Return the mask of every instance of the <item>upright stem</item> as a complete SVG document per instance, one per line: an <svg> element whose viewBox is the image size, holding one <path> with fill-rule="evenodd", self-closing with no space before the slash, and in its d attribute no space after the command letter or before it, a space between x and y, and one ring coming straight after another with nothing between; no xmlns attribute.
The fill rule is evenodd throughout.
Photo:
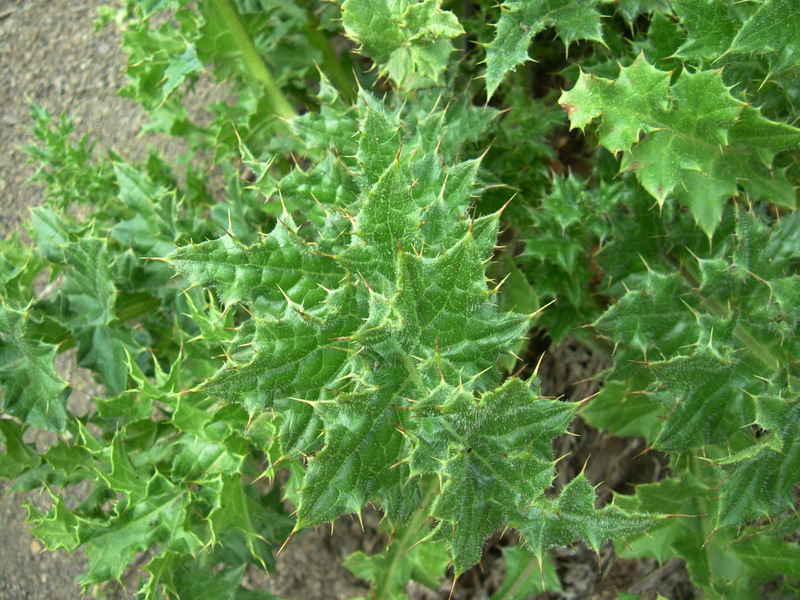
<svg viewBox="0 0 800 600"><path fill-rule="evenodd" d="M394 547L398 549L394 559L390 563L383 577L378 577L375 595L376 600L383 600L389 597L386 593L388 588L385 583L394 580L400 562L408 551L417 543L415 540L430 517L427 511L440 491L438 480L430 476L425 476L422 481L422 487L423 496L420 506L416 511L409 522L400 530L398 535L391 542Z"/></svg>
<svg viewBox="0 0 800 600"><path fill-rule="evenodd" d="M354 103L357 94L356 89L355 78L345 65L350 65L349 57L345 62L338 57L331 44L329 36L320 28L319 20L309 0L298 0L298 4L306 9L309 21L306 33L309 43L322 53L322 61L319 66L322 71L330 80L347 103Z"/></svg>
<svg viewBox="0 0 800 600"><path fill-rule="evenodd" d="M210 0L241 53L244 64L252 78L261 84L269 101L270 105L276 116L285 119L295 118L298 114L294 107L282 92L269 69L262 60L246 30L233 0Z"/></svg>

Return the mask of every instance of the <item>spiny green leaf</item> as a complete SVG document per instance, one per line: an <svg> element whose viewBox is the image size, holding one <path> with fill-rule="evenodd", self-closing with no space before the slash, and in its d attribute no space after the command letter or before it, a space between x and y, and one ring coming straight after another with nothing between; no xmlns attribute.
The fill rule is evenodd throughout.
<svg viewBox="0 0 800 600"><path fill-rule="evenodd" d="M485 395L474 406L469 394L453 395L441 408L427 400L414 409L424 414L440 410L443 432L449 442L446 454L442 456L442 470L446 478L441 493L430 510L439 521L434 535L449 540L457 575L461 573L481 559L485 540L493 533L511 523L519 526L515 515L525 511L526 504L541 496L552 480L553 470L550 447L551 435L565 431L577 406L566 403L553 402L538 398L528 384L516 379L510 379L502 387Z"/></svg>
<svg viewBox="0 0 800 600"><path fill-rule="evenodd" d="M595 509L595 495L594 488L585 475L581 474L566 485L559 496L548 509L543 510L539 504L524 511L522 521L518 526L526 546L539 556L548 548L569 543L577 538L584 540L595 552L599 552L601 545L608 539L624 539L648 529L657 522L659 518L643 513L631 513L614 504L608 505L599 510Z"/></svg>
<svg viewBox="0 0 800 600"><path fill-rule="evenodd" d="M426 114L410 127L402 127L392 112L362 93L355 169L348 173L358 192L326 220L336 239L316 242L336 250L320 262L319 277L327 270L336 281L321 300L307 307L289 294L275 298L275 309L262 316L256 282L243 282L236 294L250 304L253 317L241 326L231 362L200 389L223 400L241 403L252 416L269 407L280 415L280 449L285 457L306 456L307 469L294 499L298 504L296 530L328 521L372 501L383 507L393 525L405 523L418 501L420 475L431 472L442 477L443 487L430 512L439 520L434 536L447 540L459 574L480 559L484 540L497 529L516 524L523 509L542 495L553 477L551 437L567 426L576 406L539 398L528 385L512 378L498 390L497 356L514 348L529 327L530 315L500 312L487 285L486 264L495 251L500 213L469 220L466 213L479 162L443 167L438 151L446 121L441 114ZM261 244L248 248L254 266L269 260L274 231ZM209 284L220 279L201 264L195 277ZM286 268L298 270L301 256L286 256ZM541 543L555 543L547 534Z"/></svg>
<svg viewBox="0 0 800 600"><path fill-rule="evenodd" d="M654 272L641 282L640 289L632 291L624 296L604 313L595 325L615 343L624 343L628 346L645 352L657 346L663 350L683 345L692 339L687 334L686 320L693 320L692 314L688 307L680 302L680 297L689 293L689 288L680 276Z"/></svg>
<svg viewBox="0 0 800 600"><path fill-rule="evenodd" d="M332 148L337 150L345 156L351 156L355 154L355 139L357 132L357 121L356 108L347 104L341 97L339 92L323 74L320 78L320 87L316 97L320 105L319 111L310 111L291 120L291 129L302 139L304 147L308 149L325 149Z"/></svg>
<svg viewBox="0 0 800 600"><path fill-rule="evenodd" d="M651 363L650 368L660 384L669 390L669 404L673 404L663 428L656 441L657 447L675 451L687 450L703 441L708 442L722 442L753 418L752 405L745 392L748 383L746 371L730 356L730 350L720 344L714 348L700 348L690 355L673 357L669 360Z"/></svg>
<svg viewBox="0 0 800 600"><path fill-rule="evenodd" d="M403 89L410 90L432 86L438 83L447 65L453 46L449 40L464 33L455 14L441 9L441 0L346 0L342 6L343 24L348 35L361 45L361 51L378 63L381 75L388 75Z"/></svg>
<svg viewBox="0 0 800 600"><path fill-rule="evenodd" d="M680 480L671 478L654 483L638 485L635 496L617 496L617 503L629 510L687 515L663 520L643 535L634 536L625 544L616 544L618 555L627 558L653 557L662 563L672 557L679 557L685 561L693 583L703 588L707 596L717 598L737 597L747 600L757 600L762 596L758 586L782 573L796 574L796 566L791 559L797 552L797 545L783 541L782 535L763 530L756 536L752 530L745 530L737 537L735 530L729 528L711 532L705 515L715 511L714 500L718 494L719 472L712 467L695 463L690 472L684 472ZM710 452L716 453L717 449L709 447ZM791 523L787 523L790 530L794 529Z"/></svg>
<svg viewBox="0 0 800 600"><path fill-rule="evenodd" d="M796 418L795 389L797 378L795 361L798 299L796 292L796 241L797 213L769 229L754 213L737 210L734 234L708 258L691 257L683 264L688 268L683 276L648 273L640 282L640 290L627 292L597 323L620 347L617 364L608 375L620 379L611 383L596 410L586 409L593 422L608 424L614 430L627 427L629 433L644 433L655 447L680 453L713 443L730 443L728 452L714 458L714 464L727 474L718 491L718 511L714 517L717 528L738 525L753 519L778 516L791 506L791 491L797 482ZM633 428L611 422L615 414L629 420L633 408L642 422ZM752 435L751 426L755 424L772 431ZM633 394L637 394L633 406L622 406Z"/></svg>
<svg viewBox="0 0 800 600"><path fill-rule="evenodd" d="M490 367L501 348L510 348L526 331L529 324L528 316L515 313L499 314L495 307L489 303L491 297L483 277L484 269L481 245L472 232L468 232L451 250L433 259L423 259L407 254L402 255L400 279L401 291L397 298L398 312L404 324L403 338L416 341L416 354L428 359L436 353L471 377ZM488 231L496 231L496 224Z"/></svg>
<svg viewBox="0 0 800 600"><path fill-rule="evenodd" d="M352 334L359 325L356 291L352 284L346 284L338 291L330 293L326 303L326 314L320 318L304 312L301 307L293 303L286 306L284 312L277 318L257 319L252 349L253 357L247 362L222 371L201 388L205 391L227 401L241 402L249 412L273 406L275 398L316 396L325 386L344 374L343 368L349 355L342 339Z"/></svg>
<svg viewBox="0 0 800 600"><path fill-rule="evenodd" d="M0 304L0 381L3 390L2 405L4 411L31 425L56 432L64 431L67 417L66 402L70 392L68 385L55 371L56 347L27 337L29 313L10 308L4 301Z"/></svg>
<svg viewBox="0 0 800 600"><path fill-rule="evenodd" d="M702 514L708 509L707 498L710 492L709 487L693 477L685 477L683 481L675 479L668 479L652 484L638 485L635 496L617 496L617 503L628 510L649 511L687 515L683 517L665 520L649 530L648 535L634 536L628 540L628 547L620 545L621 556L634 557L649 556L663 562L677 554L684 558L693 581L698 585L710 588L712 576L718 565L729 570L722 556L717 556L715 552L704 552L706 541L700 520ZM721 539L719 533L708 541L715 547Z"/></svg>
<svg viewBox="0 0 800 600"><path fill-rule="evenodd" d="M731 2L727 0L672 0L671 4L680 21L689 30L689 38L678 48L677 55L691 60L708 59L715 59L724 53L741 27L741 21L736 14Z"/></svg>
<svg viewBox="0 0 800 600"><path fill-rule="evenodd" d="M555 0L508 0L501 5L501 15L496 27L497 31L494 39L487 46L486 65L486 83L488 95L492 96L508 71L528 60L528 48L533 37L547 27L553 27L566 46L579 39L592 40L603 43L598 6L608 0L578 0L566 3Z"/></svg>
<svg viewBox="0 0 800 600"><path fill-rule="evenodd" d="M40 463L39 455L31 446L23 441L22 436L25 430L23 426L18 424L11 420L2 419L0 423L0 436L5 447L4 451L0 456L0 477L11 480L27 470L34 468Z"/></svg>
<svg viewBox="0 0 800 600"><path fill-rule="evenodd" d="M674 190L683 203L689 205L698 224L710 237L718 225L725 202L737 193L739 184L753 197L792 206L794 201L794 186L779 173L772 173L772 162L778 152L797 148L800 143L800 130L764 119L759 112L733 97L717 71L683 72L674 84L670 84L670 74L656 69L641 56L629 67L622 68L618 79L610 80L583 73L572 90L563 93L559 102L567 111L572 126L582 129L596 118L601 117L598 133L602 145L612 152L622 152L621 169L634 171L645 189L662 204Z"/></svg>
<svg viewBox="0 0 800 600"><path fill-rule="evenodd" d="M167 260L176 271L186 276L192 285L213 286L226 306L238 302L254 302L269 315L282 311L285 294L307 309L313 308L326 298L325 287L336 287L343 274L331 259L318 253L297 235L295 223L288 214L284 214L271 233L260 242L251 246L245 246L230 236L178 248Z"/></svg>
<svg viewBox="0 0 800 600"><path fill-rule="evenodd" d="M99 374L101 379L107 386L111 393L120 393L126 389L128 373L126 358L126 352L139 350L139 346L128 332L119 327L93 326L78 331L75 335L75 339L78 345L78 364L83 367L91 369Z"/></svg>
<svg viewBox="0 0 800 600"><path fill-rule="evenodd" d="M363 104L359 126L358 147L356 158L362 169L366 180L366 186L372 185L376 183L396 157L401 138L397 116L387 111L385 106L371 95L363 92L360 97Z"/></svg>
<svg viewBox="0 0 800 600"><path fill-rule="evenodd" d="M617 3L617 9L624 17L629 24L634 22L636 18L643 14L654 12L669 11L669 5L667 0L619 0Z"/></svg>
<svg viewBox="0 0 800 600"><path fill-rule="evenodd" d="M776 68L781 69L795 67L800 56L800 7L791 0L765 0L758 5L755 12L738 31L727 52L750 52L759 53L774 52L779 53Z"/></svg>
<svg viewBox="0 0 800 600"><path fill-rule="evenodd" d="M118 195L121 202L133 209L148 220L155 219L155 202L168 192L164 187L153 182L147 173L127 163L115 163L114 172L119 190Z"/></svg>
<svg viewBox="0 0 800 600"><path fill-rule="evenodd" d="M398 248L412 250L420 244L419 227L420 215L412 200L409 184L410 178L397 160L384 170L378 181L370 191L356 222L357 234L365 246L370 246L378 260L381 271L391 277L389 269L393 268L394 259Z"/></svg>
<svg viewBox="0 0 800 600"><path fill-rule="evenodd" d="M32 180L44 183L46 196L53 205L63 209L73 204L86 204L90 202L101 204L116 193L110 161L94 156L94 146L85 135L78 140L74 139L74 121L64 112L56 120L46 109L30 100L31 116L35 123L32 132L39 143L23 147L32 162L38 163L38 168Z"/></svg>
<svg viewBox="0 0 800 600"><path fill-rule="evenodd" d="M341 514L359 511L369 497L378 497L379 491L401 484L405 469L388 469L400 460L404 438L396 428L396 415L400 400L397 396L401 382L384 381L382 387L370 392L362 392L337 396L336 405L321 413L325 429L325 446L309 463L309 467L301 493L297 529L333 520ZM411 487L406 493L414 493Z"/></svg>
<svg viewBox="0 0 800 600"><path fill-rule="evenodd" d="M597 269L592 256L613 230L610 215L614 214L616 205L625 200L619 185L608 186L603 184L594 189L588 188L586 183L571 175L565 178L553 177L551 188L537 209L528 211L530 226L521 230L520 237L526 248L515 260L531 281L536 281L535 289L541 298L541 305L548 304L549 299L557 301L539 316L539 325L546 328L556 342L568 333L574 335L576 327L582 327L600 311L595 299L585 293L592 288L597 277Z"/></svg>
<svg viewBox="0 0 800 600"><path fill-rule="evenodd" d="M722 486L717 517L718 526L737 525L746 521L770 515L777 515L792 507L794 499L793 493L800 476L800 444L798 440L800 424L800 406L796 403L787 407L785 401L781 424L768 440L760 440L753 450L742 456L733 456L720 462L729 473Z"/></svg>

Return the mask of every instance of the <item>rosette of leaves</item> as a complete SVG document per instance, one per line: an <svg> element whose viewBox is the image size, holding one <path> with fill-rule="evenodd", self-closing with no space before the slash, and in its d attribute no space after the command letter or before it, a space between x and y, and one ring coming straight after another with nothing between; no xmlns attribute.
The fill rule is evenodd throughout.
<svg viewBox="0 0 800 600"><path fill-rule="evenodd" d="M228 237L179 248L168 261L194 284L214 287L225 304L244 303L253 317L242 325L230 363L197 390L222 400L243 405L251 415L274 414L279 428L278 448L285 460L302 458L307 467L299 488L296 530L332 520L372 502L382 507L391 523L401 525L420 506L420 478L430 474L439 477L442 486L426 511L437 521L428 538L446 541L458 575L480 560L484 541L494 532L510 526L520 529L527 545L539 556L546 548L582 538L596 548L607 538L641 530L653 521L648 516L627 514L612 505L596 511L592 486L580 475L554 500L543 495L553 479L552 438L566 429L577 406L538 397L536 383L513 378L501 383L496 363L529 329L533 315L499 311L493 300L497 291L484 276L497 239L500 213L471 218L468 211L480 161L470 160L449 165L442 159L455 156L462 141L447 134L448 113L441 108L401 124L400 115L363 92L357 110L336 109L336 98L329 98L331 118L302 117L294 127L356 132L356 146L339 153L332 139L324 173L313 168L286 177L314 182L323 193L314 195L325 218L305 232L287 211L262 242L248 246ZM296 198L287 194L281 199L289 209ZM308 202L306 190L296 196L301 206ZM340 185L352 194L335 193Z"/></svg>
<svg viewBox="0 0 800 600"><path fill-rule="evenodd" d="M639 289L629 291L596 322L597 329L619 346L615 367L607 374L609 383L595 406L587 408L587 416L594 424L627 434L644 434L656 448L680 453L727 443L730 451L714 458L713 465L721 472L718 506L713 517L714 528L737 525L766 516L778 517L794 505L794 492L800 470L796 437L798 422L797 385L797 301L798 216L796 212L767 227L761 214L738 209L732 236L703 257L687 255L679 271L668 273L653 269L644 274Z"/></svg>

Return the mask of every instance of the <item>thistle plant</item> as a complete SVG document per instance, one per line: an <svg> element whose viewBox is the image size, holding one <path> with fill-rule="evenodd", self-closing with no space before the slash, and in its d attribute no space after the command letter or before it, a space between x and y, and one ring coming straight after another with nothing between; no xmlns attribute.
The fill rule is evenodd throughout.
<svg viewBox="0 0 800 600"><path fill-rule="evenodd" d="M32 104L35 141L29 148L46 201L31 212L29 244L15 234L2 242L0 261L1 474L17 490L45 490L51 509L29 508L32 531L50 549L85 550L89 566L81 584L100 593L132 564L142 565L138 598L275 598L241 584L246 568L273 569L276 551L305 530L375 506L390 540L384 552L351 554L344 565L370 583L372 598L403 599L411 579L435 590L450 572L453 584L482 559L488 538L512 530L520 544L501 548L506 576L492 600L523 598L562 586L548 551L579 542L599 553L610 539L623 558L684 558L690 579L709 598L759 598L776 590L789 598L797 589L798 367L797 117L799 11L787 0L686 2L528 1L448 3L437 0L349 0L334 2L250 0L128 0L123 7L102 9L99 24L116 23L128 58L129 84L121 91L149 111L148 129L185 139L189 153L174 164L155 153L139 164L95 152L87 138L75 141L71 121ZM557 490L553 440L567 433L577 414L591 427L621 436L639 436L664 455L664 474L601 506L584 471ZM556 344L568 336L613 359L597 396L579 401L542 396L530 337ZM198 122L187 107L188 93L206 71L225 82L232 97L208 107L212 118ZM56 358L64 353L91 373L101 391L80 411ZM46 448L31 443L31 429L54 434ZM212 193L212 167L225 191Z"/></svg>

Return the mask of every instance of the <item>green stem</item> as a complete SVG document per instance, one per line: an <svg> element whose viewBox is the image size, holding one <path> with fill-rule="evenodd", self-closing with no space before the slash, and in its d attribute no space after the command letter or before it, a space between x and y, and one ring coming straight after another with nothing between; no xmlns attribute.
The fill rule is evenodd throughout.
<svg viewBox="0 0 800 600"><path fill-rule="evenodd" d="M712 509L711 503L705 495L699 494L694 497L695 506L698 517L703 538L707 542L714 533L710 523L710 517ZM704 543L701 549L706 561L708 572L708 585L712 585L715 580L716 563L712 546L713 543ZM687 457L688 465L688 471L699 481L703 481L703 476L702 471L704 467L696 457Z"/></svg>
<svg viewBox="0 0 800 600"><path fill-rule="evenodd" d="M241 55L245 67L252 78L262 85L270 105L275 115L283 119L292 119L298 115L297 111L281 90L271 72L261 58L246 30L233 0L209 0L227 30L230 34Z"/></svg>
<svg viewBox="0 0 800 600"><path fill-rule="evenodd" d="M306 31L307 37L312 46L321 52L323 58L319 67L337 89L346 102L351 104L356 101L357 89L353 73L345 68L345 64L350 65L349 56L339 58L333 48L327 34L321 29L318 17L308 0L298 0L298 4L306 8L309 21Z"/></svg>
<svg viewBox="0 0 800 600"><path fill-rule="evenodd" d="M535 576L540 572L539 562L535 556L531 556L525 568L519 572L511 585L502 596L493 597L494 600L506 600L520 597L523 590L528 584L531 578ZM505 576L507 581L509 577L508 571ZM539 576L544 582L544 575ZM546 587L543 583L542 587L543 591ZM543 568L541 571L543 573Z"/></svg>
<svg viewBox="0 0 800 600"><path fill-rule="evenodd" d="M397 549L396 558L390 564L382 581L382 586L376 581L375 600L382 600L390 598L386 593L389 589L387 583L393 581L395 573L406 554L414 545L419 534L429 517L428 510L439 493L439 481L432 477L425 477L422 482L423 496L420 507L414 514L411 519L395 537L391 543Z"/></svg>

